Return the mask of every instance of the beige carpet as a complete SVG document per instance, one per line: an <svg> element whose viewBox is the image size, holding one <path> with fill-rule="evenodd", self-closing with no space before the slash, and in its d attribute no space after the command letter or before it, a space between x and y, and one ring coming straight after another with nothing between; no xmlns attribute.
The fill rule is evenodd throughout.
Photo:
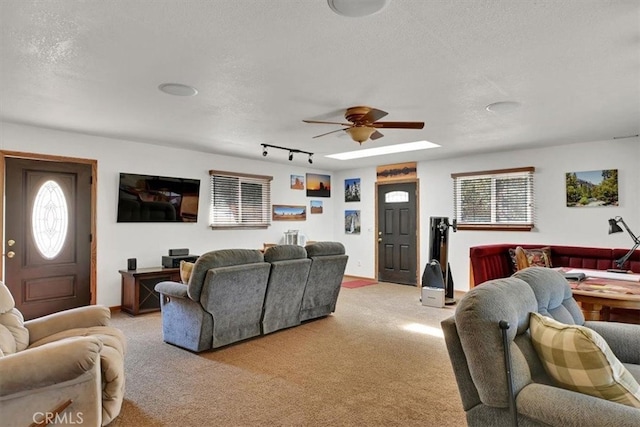
<svg viewBox="0 0 640 427"><path fill-rule="evenodd" d="M154 313L132 317L118 313L113 316L113 324L123 330L128 338L128 352L126 356L126 395L121 415L109 426L422 426L465 426L464 414L443 339L440 334L439 322L453 313L452 306L441 309L421 306L419 288L400 285L381 283L353 289L342 288L335 314L331 316L214 351L195 354L162 342L160 313Z"/></svg>

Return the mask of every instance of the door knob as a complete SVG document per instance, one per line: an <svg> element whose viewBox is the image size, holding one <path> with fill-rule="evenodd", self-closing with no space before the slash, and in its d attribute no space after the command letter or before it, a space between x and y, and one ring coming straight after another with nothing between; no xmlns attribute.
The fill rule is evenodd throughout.
<svg viewBox="0 0 640 427"><path fill-rule="evenodd" d="M7 245L10 247L15 245L16 241L15 243L15 240L11 239L7 241Z"/></svg>
<svg viewBox="0 0 640 427"><path fill-rule="evenodd" d="M15 256L15 252L14 251L10 251L5 255L9 258L13 258Z"/></svg>
<svg viewBox="0 0 640 427"><path fill-rule="evenodd" d="M382 243L382 238L378 238L378 243Z"/></svg>

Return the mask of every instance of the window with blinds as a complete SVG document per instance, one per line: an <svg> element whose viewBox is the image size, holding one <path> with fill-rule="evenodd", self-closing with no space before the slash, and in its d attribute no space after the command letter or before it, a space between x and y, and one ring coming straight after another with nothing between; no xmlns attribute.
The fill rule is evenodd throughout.
<svg viewBox="0 0 640 427"><path fill-rule="evenodd" d="M535 221L534 214L534 190L533 181L534 167L475 172L452 174L454 191L454 217L457 222L457 229L504 230L527 231L532 229Z"/></svg>
<svg viewBox="0 0 640 427"><path fill-rule="evenodd" d="M270 225L271 215L271 206L270 185L273 178L270 176L243 174L213 170L209 172L211 186L210 227L214 229L245 228L266 228Z"/></svg>

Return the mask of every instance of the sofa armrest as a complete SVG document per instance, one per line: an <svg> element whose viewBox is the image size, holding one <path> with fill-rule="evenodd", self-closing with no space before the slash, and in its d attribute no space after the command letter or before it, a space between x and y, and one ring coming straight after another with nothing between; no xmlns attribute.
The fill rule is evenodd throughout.
<svg viewBox="0 0 640 427"><path fill-rule="evenodd" d="M101 341L96 337L75 337L54 342L38 347L26 350L0 358L0 371L2 375L0 379L0 398L19 392L33 390L76 379L85 373L91 371L100 360L100 354L102 347Z"/></svg>
<svg viewBox="0 0 640 427"><path fill-rule="evenodd" d="M605 340L615 355L621 362L640 365L640 325L614 322L598 321L586 321L584 325L601 335Z"/></svg>
<svg viewBox="0 0 640 427"><path fill-rule="evenodd" d="M640 415L640 410L626 405L556 387L535 383L526 386L518 393L516 401L518 413L550 426L603 426L608 425L620 427L627 427L637 426Z"/></svg>
<svg viewBox="0 0 640 427"><path fill-rule="evenodd" d="M67 330L77 328L84 328L96 326L105 326L109 325L111 314L108 307L100 305L92 305L69 309L24 322L24 326L29 330L29 342L33 343L45 337Z"/></svg>
<svg viewBox="0 0 640 427"><path fill-rule="evenodd" d="M188 286L182 283L169 281L166 281L157 283L154 288L156 292L170 297L185 298L189 298L187 292Z"/></svg>

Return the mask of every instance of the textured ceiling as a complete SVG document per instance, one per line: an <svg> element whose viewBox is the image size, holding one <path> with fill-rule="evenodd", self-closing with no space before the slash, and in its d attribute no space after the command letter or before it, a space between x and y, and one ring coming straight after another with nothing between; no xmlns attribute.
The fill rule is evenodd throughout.
<svg viewBox="0 0 640 427"><path fill-rule="evenodd" d="M333 170L413 160L433 159L498 150L601 140L640 133L640 2L633 0L518 1L506 0L392 0L380 13L359 19L336 15L323 0L120 0L1 0L0 5L0 120L244 157L261 158L261 142L314 152L314 167ZM426 122L423 130L383 130L384 138L364 143L363 148L427 139L443 147L422 152L345 162L322 158L326 154L359 149L343 131L313 140L314 136L340 127L302 123L302 119L341 121L345 107L365 104L390 112L384 120ZM173 97L160 92L156 87L169 81L195 86L200 93L194 97ZM517 101L522 107L509 113L490 113L484 106L497 101ZM266 160L288 163L286 152L272 151ZM296 156L294 163L306 163L304 156Z"/></svg>

